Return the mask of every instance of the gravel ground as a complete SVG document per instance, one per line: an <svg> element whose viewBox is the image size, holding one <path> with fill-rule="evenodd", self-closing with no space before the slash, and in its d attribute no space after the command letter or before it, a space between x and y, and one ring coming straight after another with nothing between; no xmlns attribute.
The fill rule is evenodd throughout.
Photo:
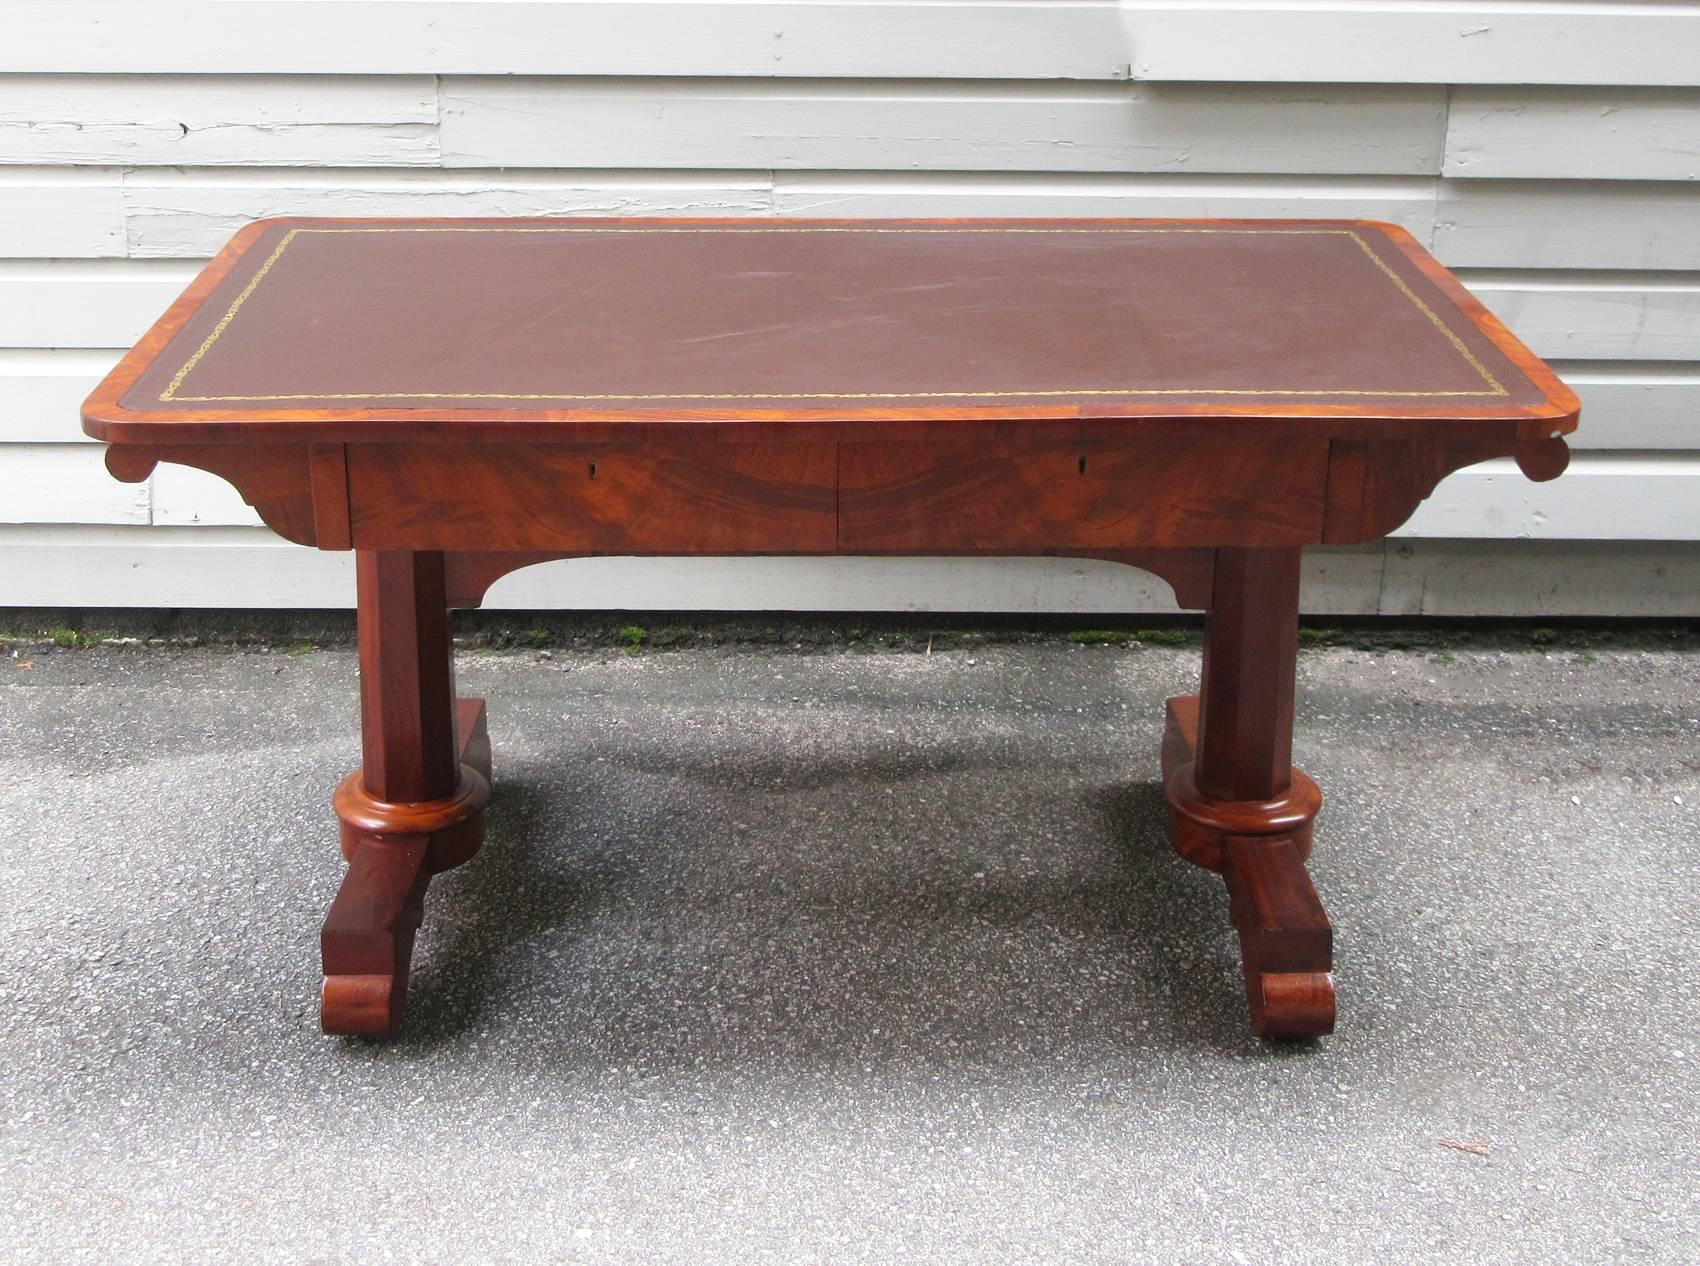
<svg viewBox="0 0 1700 1266"><path fill-rule="evenodd" d="M1684 1263L1700 1260L1700 1045L1694 997L1700 881L1700 656L1680 652L1308 651L1301 662L1298 756L1327 794L1312 871L1336 925L1341 1030L1319 1044L1263 1045L1249 1034L1221 883L1167 851L1155 777L1163 697L1193 688L1196 652L1044 643L919 654L725 650L511 652L461 658L462 690L489 697L498 781L484 853L431 888L405 1036L387 1045L318 1034L316 929L340 876L328 793L357 759L354 656L201 649L22 650L0 665L0 1060L0 1256L7 1262L533 1262Z"/></svg>

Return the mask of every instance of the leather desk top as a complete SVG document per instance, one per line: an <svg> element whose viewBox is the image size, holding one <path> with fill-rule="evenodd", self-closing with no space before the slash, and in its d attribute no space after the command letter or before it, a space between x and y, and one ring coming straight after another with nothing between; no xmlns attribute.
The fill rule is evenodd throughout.
<svg viewBox="0 0 1700 1266"><path fill-rule="evenodd" d="M224 439L223 430L369 439L453 422L576 423L793 420L1311 418L1339 429L1355 420L1551 420L1554 434L1575 426L1576 398L1402 229L1363 221L289 220L262 221L241 232L98 391L84 412L88 431L108 440Z"/></svg>

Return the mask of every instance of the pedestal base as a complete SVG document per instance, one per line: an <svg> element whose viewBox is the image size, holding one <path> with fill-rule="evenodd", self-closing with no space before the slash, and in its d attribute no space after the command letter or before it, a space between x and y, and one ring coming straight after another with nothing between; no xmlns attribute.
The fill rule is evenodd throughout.
<svg viewBox="0 0 1700 1266"><path fill-rule="evenodd" d="M1317 785L1296 768L1287 792L1271 801L1224 801L1202 796L1193 780L1200 700L1192 695L1168 700L1162 760L1166 794L1170 807L1170 841L1188 861L1223 874L1230 897L1230 918L1238 931L1249 1006L1256 1033L1266 1037L1310 1037L1331 1033L1335 1019L1335 994L1331 968L1332 929L1304 865L1310 851L1312 822L1322 803Z"/></svg>
<svg viewBox="0 0 1700 1266"><path fill-rule="evenodd" d="M320 1020L326 1033L386 1037L397 1030L405 1003L414 937L422 919L424 894L432 875L469 861L482 843L484 809L490 794L491 754L482 699L460 699L454 707L460 779L453 795L443 800L400 804L375 800L366 793L360 773L350 775L338 789L333 802L341 824L342 850L350 865L321 931L323 982Z"/></svg>

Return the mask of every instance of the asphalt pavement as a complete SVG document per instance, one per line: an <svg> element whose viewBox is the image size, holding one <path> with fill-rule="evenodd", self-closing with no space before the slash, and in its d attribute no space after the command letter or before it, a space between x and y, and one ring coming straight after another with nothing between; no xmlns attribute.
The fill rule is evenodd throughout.
<svg viewBox="0 0 1700 1266"><path fill-rule="evenodd" d="M527 650L461 656L462 691L488 697L497 779L484 852L431 887L404 1036L386 1045L318 1033L316 930L342 874L328 795L358 758L355 657L345 650L22 647L0 664L0 1252L5 1263L1328 1263L1683 1263L1700 1261L1700 655L1656 650L1308 649L1301 660L1297 757L1326 794L1311 871L1335 924L1340 1030L1321 1042L1271 1046L1250 1035L1222 884L1168 850L1156 777L1163 698L1193 689L1198 655L1190 649L1056 641L917 649Z"/></svg>

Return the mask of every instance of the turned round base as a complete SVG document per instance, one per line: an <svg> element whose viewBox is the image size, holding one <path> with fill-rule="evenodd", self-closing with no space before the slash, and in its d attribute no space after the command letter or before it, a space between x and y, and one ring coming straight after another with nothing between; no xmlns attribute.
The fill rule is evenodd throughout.
<svg viewBox="0 0 1700 1266"><path fill-rule="evenodd" d="M371 840L404 836L423 837L430 841L424 864L427 873L438 873L466 862L477 852L482 842L484 810L490 798L490 785L485 775L465 762L459 767L459 780L452 796L436 800L404 803L382 801L368 794L359 770L345 778L333 795L333 806L341 824L341 845L344 858L352 861L361 844Z"/></svg>
<svg viewBox="0 0 1700 1266"><path fill-rule="evenodd" d="M1176 766L1167 778L1165 790L1171 813L1171 842L1179 855L1204 868L1219 872L1224 869L1224 848L1227 837L1289 836L1302 861L1311 850L1312 822L1321 808L1322 796L1318 785L1302 771L1294 767L1290 786L1282 796L1266 801L1223 801L1204 796L1194 783L1194 762L1188 761Z"/></svg>

